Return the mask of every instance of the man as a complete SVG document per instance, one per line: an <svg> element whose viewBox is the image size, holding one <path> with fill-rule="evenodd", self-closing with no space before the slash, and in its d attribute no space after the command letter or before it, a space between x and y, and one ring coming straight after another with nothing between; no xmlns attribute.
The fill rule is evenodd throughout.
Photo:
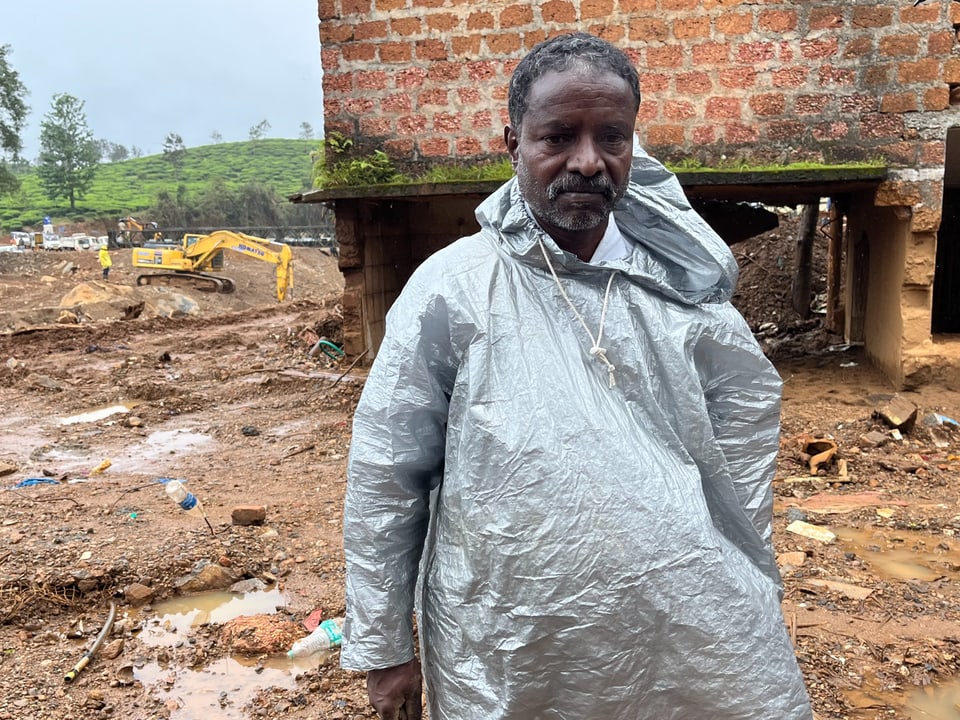
<svg viewBox="0 0 960 720"><path fill-rule="evenodd" d="M723 241L692 211L673 175L632 145L640 98L637 74L623 53L595 37L577 33L540 44L519 64L511 80L505 140L517 174L477 209L482 231L439 251L420 266L389 313L387 331L356 412L346 500L347 615L341 663L347 669L366 670L370 699L383 720L421 718L421 669L415 657L412 621L415 593L423 669L431 720L809 720L811 711L779 607L779 579L771 544L772 478L778 441L780 381L730 302L737 266Z"/></svg>
<svg viewBox="0 0 960 720"><path fill-rule="evenodd" d="M112 260L107 245L104 244L99 247L98 256L99 262L102 269L102 277L104 281L108 281L109 272L112 265Z"/></svg>

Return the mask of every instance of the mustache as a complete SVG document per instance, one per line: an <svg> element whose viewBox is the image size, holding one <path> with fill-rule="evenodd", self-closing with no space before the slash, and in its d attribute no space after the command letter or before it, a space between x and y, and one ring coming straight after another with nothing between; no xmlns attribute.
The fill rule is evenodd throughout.
<svg viewBox="0 0 960 720"><path fill-rule="evenodd" d="M606 175L600 174L588 178L578 174L569 174L556 179L547 186L546 193L549 200L554 200L563 192L601 193L607 200L614 200L616 196L616 191L610 179Z"/></svg>

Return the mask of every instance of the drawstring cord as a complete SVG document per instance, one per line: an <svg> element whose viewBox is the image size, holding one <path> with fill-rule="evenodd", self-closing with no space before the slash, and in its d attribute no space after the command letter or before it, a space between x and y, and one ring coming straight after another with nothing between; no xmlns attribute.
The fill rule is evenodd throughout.
<svg viewBox="0 0 960 720"><path fill-rule="evenodd" d="M583 318L571 301L564 288L550 260L549 256L541 238L537 237L538 243L548 268L563 298L584 329L593 344L588 351L590 355L599 359L606 367L608 374L608 387L612 388L616 386L615 375L615 367L606 356L606 349L600 345L602 338L608 304L612 285L616 271L612 271L608 280L604 296L597 336L595 337Z"/></svg>

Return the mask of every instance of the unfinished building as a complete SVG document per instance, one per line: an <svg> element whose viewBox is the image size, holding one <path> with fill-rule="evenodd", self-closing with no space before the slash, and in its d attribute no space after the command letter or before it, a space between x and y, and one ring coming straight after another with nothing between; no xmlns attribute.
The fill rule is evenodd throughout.
<svg viewBox="0 0 960 720"><path fill-rule="evenodd" d="M457 0L319 0L326 133L341 133L357 156L381 149L401 165L468 164L503 156L509 76L519 60L534 44L559 33L585 29L626 49L640 72L643 97L636 129L642 145L659 160L676 165L728 168L809 162L844 166L867 161L879 171L802 172L679 174L689 197L796 205L830 199L828 325L851 343L862 343L868 357L900 387L957 375L955 359L960 356L960 137L960 55L957 38L960 4L947 0L874 0L869 3L718 0L554 0L536 3L491 0L483 5ZM460 184L322 189L295 197L296 202L327 202L334 207L344 277L345 344L348 355L375 354L382 338L384 315L415 266L436 249L478 228L472 211L493 185Z"/></svg>

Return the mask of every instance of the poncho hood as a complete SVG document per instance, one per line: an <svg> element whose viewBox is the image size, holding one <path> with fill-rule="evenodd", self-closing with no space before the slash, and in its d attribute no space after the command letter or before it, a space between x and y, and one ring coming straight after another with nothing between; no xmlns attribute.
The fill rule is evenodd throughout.
<svg viewBox="0 0 960 720"><path fill-rule="evenodd" d="M659 291L680 301L692 304L725 302L732 296L738 276L738 265L727 245L690 205L675 175L640 149L634 151L628 190L613 213L617 224L631 248L630 256L622 261L604 263L603 268L616 267L635 282L657 287ZM551 262L558 272L590 272L593 266L581 261L574 255L560 249L550 236L542 230L530 214L521 198L518 182L515 176L491 195L477 208L476 215L483 231L496 234L505 252L540 268L545 264L539 245L541 240L550 256Z"/></svg>

